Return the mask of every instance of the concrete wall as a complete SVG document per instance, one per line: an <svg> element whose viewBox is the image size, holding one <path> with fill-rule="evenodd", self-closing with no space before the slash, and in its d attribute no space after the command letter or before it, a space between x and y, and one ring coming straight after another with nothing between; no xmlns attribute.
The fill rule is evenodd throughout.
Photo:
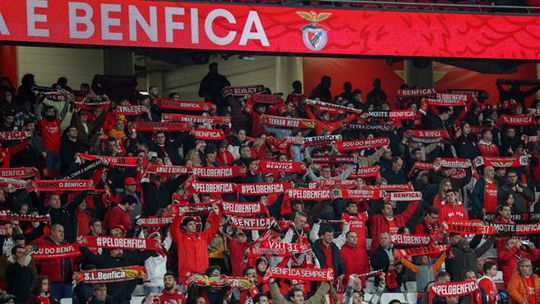
<svg viewBox="0 0 540 304"><path fill-rule="evenodd" d="M19 79L25 74L29 73L34 74L38 85L49 86L57 81L58 77L65 76L68 78L68 84L74 89L79 89L80 83L91 83L95 74L103 74L103 51L99 49L58 48L19 46L17 49L17 61L18 75Z"/></svg>

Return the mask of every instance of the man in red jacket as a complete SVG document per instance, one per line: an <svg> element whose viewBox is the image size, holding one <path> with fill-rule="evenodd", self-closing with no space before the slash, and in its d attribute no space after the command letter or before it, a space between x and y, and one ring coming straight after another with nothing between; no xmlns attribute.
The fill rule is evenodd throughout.
<svg viewBox="0 0 540 304"><path fill-rule="evenodd" d="M386 201L383 205L381 214L376 214L371 217L371 224L372 229L371 234L372 244L371 246L372 250L376 249L379 245L379 239L381 234L385 232L392 234L396 234L400 227L405 226L406 222L410 219L416 210L420 202L410 202L406 209L403 213L395 215L393 209L395 204L391 201Z"/></svg>
<svg viewBox="0 0 540 304"><path fill-rule="evenodd" d="M108 211L105 216L105 226L107 231L111 230L115 227L119 225L125 228L126 232L131 230L132 224L131 211L134 210L137 203L136 199L132 196L128 195L123 197L119 204Z"/></svg>
<svg viewBox="0 0 540 304"><path fill-rule="evenodd" d="M72 278L74 267L73 258L69 257L61 258L57 257L55 258L39 260L40 274L48 277L51 283L51 294L55 299L70 298L72 297ZM67 244L67 243L64 239L64 227L60 224L53 224L51 228L51 234L43 239L39 239L34 243L40 247L54 247Z"/></svg>
<svg viewBox="0 0 540 304"><path fill-rule="evenodd" d="M457 198L457 192L451 189L446 191L446 196L443 202L444 203L441 209L440 216L440 221L444 223L445 222L463 221L468 219L468 215L463 205Z"/></svg>
<svg viewBox="0 0 540 304"><path fill-rule="evenodd" d="M359 250L358 239L357 233L353 230L346 233L346 243L342 246L340 251L345 267L345 275L343 284L346 286L348 282L349 276L352 274L360 274L368 272L370 268L369 263L367 256L360 255L358 254ZM362 282L363 285L365 285L365 278ZM365 248L362 248L364 252L365 252Z"/></svg>
<svg viewBox="0 0 540 304"><path fill-rule="evenodd" d="M487 300L487 304L496 304L499 298L498 293L497 287L493 281L497 273L497 265L492 262L485 262L483 268L484 276L478 280L478 286L484 289Z"/></svg>
<svg viewBox="0 0 540 304"><path fill-rule="evenodd" d="M207 248L210 241L217 232L220 226L221 215L216 205L214 209L207 218L207 225L211 226L200 232L197 231L197 226L195 218L191 217L183 217L179 215L175 217L170 229L173 240L176 244L177 248L178 262L178 274L181 279L189 272L204 273L209 265L208 249Z"/></svg>
<svg viewBox="0 0 540 304"><path fill-rule="evenodd" d="M363 267L356 271L349 272L349 268L345 262L346 270L345 280L348 280L349 275L369 272L370 268L369 269L368 257L366 247L366 222L369 218L367 211L358 213L358 206L357 202L352 201L348 203L345 211L342 216L342 220L349 223L350 231L355 232L354 240L354 246L349 246L350 249L354 248L355 251L353 255L355 261L359 261ZM347 241L344 247L348 244L353 244L349 242L349 232L347 235ZM344 282L345 286L348 282ZM353 238L352 234L350 238Z"/></svg>
<svg viewBox="0 0 540 304"><path fill-rule="evenodd" d="M498 250L498 257L499 265L503 273L503 280L506 287L510 280L513 273L517 269L518 263L521 259L526 258L534 262L540 258L540 251L536 248L532 242L525 244L521 241L515 238L509 238L506 243L506 247L502 248Z"/></svg>

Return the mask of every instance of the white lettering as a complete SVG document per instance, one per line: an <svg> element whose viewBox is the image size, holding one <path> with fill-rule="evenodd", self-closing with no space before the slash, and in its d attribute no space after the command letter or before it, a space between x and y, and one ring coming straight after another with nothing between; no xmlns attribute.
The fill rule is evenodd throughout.
<svg viewBox="0 0 540 304"><path fill-rule="evenodd" d="M128 7L129 15L129 35L131 41L137 41L137 25L139 25L151 41L157 42L158 38L157 23L157 9L154 5L149 7L149 22L144 18L138 9L135 5L131 5Z"/></svg>
<svg viewBox="0 0 540 304"><path fill-rule="evenodd" d="M197 44L200 42L199 35L199 27L198 22L199 18L198 13L198 9L194 8L193 8L190 10L191 14L191 31L192 43Z"/></svg>
<svg viewBox="0 0 540 304"><path fill-rule="evenodd" d="M234 16L228 11L224 9L215 9L209 13L205 21L205 31L208 38L214 43L218 45L227 45L231 43L235 39L237 31L230 31L226 36L222 37L217 36L213 29L213 23L216 18L222 17L226 19L228 23L232 24L236 24L236 20Z"/></svg>
<svg viewBox="0 0 540 304"><path fill-rule="evenodd" d="M36 8L48 8L48 0L27 0L27 24L28 36L41 37L49 37L49 29L36 29L36 22L47 22L47 15L41 14L37 14L35 11Z"/></svg>
<svg viewBox="0 0 540 304"><path fill-rule="evenodd" d="M170 43L174 42L174 30L183 30L184 28L184 23L182 22L175 22L173 19L175 15L183 16L184 14L184 8L172 7L166 7L165 10L165 16L166 38L166 42Z"/></svg>
<svg viewBox="0 0 540 304"><path fill-rule="evenodd" d="M69 32L70 38L81 39L88 39L93 35L95 31L95 27L91 20L93 16L93 9L89 4L80 2L69 2ZM78 24L85 26L85 30L78 30ZM78 15L78 11L83 11L84 15L80 16Z"/></svg>
<svg viewBox="0 0 540 304"><path fill-rule="evenodd" d="M117 4L101 4L101 15L102 37L103 40L122 40L123 38L122 33L111 32L110 26L121 26L120 18L114 18L110 17L110 13L121 12L121 5Z"/></svg>
<svg viewBox="0 0 540 304"><path fill-rule="evenodd" d="M3 17L2 13L0 11L0 34L5 35L9 35L10 33L8 28Z"/></svg>
<svg viewBox="0 0 540 304"><path fill-rule="evenodd" d="M250 11L247 18L240 40L239 45L246 45L248 40L252 39L253 40L259 40L263 46L269 46L269 42L259 17L258 13L254 11ZM254 24L256 32L252 32L251 29Z"/></svg>

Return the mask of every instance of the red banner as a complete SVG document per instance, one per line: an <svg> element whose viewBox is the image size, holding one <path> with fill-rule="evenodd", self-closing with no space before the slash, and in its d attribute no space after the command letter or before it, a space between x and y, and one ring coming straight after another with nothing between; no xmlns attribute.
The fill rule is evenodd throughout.
<svg viewBox="0 0 540 304"><path fill-rule="evenodd" d="M136 250L142 250L157 251L161 250L159 243L156 239L130 238L119 237L105 236L89 236L84 236L83 241L78 243L81 246L95 248L118 248Z"/></svg>
<svg viewBox="0 0 540 304"><path fill-rule="evenodd" d="M312 119L306 119L298 118L286 117L267 115L263 115L261 118L263 124L274 127L288 128L292 128L309 129L315 128L316 122Z"/></svg>
<svg viewBox="0 0 540 304"><path fill-rule="evenodd" d="M392 234L391 237L393 244L399 246L426 246L430 244L432 240L431 236L422 235L402 234Z"/></svg>
<svg viewBox="0 0 540 304"><path fill-rule="evenodd" d="M276 161L272 161L260 160L260 169L263 173L272 172L298 173L305 172L304 164L301 162L292 162L288 161L282 162Z"/></svg>
<svg viewBox="0 0 540 304"><path fill-rule="evenodd" d="M35 260L39 260L54 259L71 257L80 256L81 254L76 244L62 244L64 245L44 246L38 246L38 249L32 255Z"/></svg>
<svg viewBox="0 0 540 304"><path fill-rule="evenodd" d="M389 192L387 195L388 199L392 201L418 201L422 200L422 193L418 191L405 191L403 192Z"/></svg>
<svg viewBox="0 0 540 304"><path fill-rule="evenodd" d="M186 123L180 122L157 122L141 121L138 121L130 123L130 127L134 129L138 132L189 132L192 128L187 126Z"/></svg>
<svg viewBox="0 0 540 304"><path fill-rule="evenodd" d="M366 178L375 178L381 175L380 167L376 165L373 166L363 167L359 167L358 170L353 171L353 172L349 178L359 178L357 177Z"/></svg>
<svg viewBox="0 0 540 304"><path fill-rule="evenodd" d="M230 124L230 117L212 116L192 115L172 113L162 113L162 121L176 121L190 123L212 124L215 125L226 125Z"/></svg>
<svg viewBox="0 0 540 304"><path fill-rule="evenodd" d="M259 202L222 202L222 206L224 214L247 217L266 213L267 210L265 205Z"/></svg>
<svg viewBox="0 0 540 304"><path fill-rule="evenodd" d="M209 182L193 182L192 181L191 186L194 190L196 193L213 194L233 193L235 190L235 184L231 183Z"/></svg>
<svg viewBox="0 0 540 304"><path fill-rule="evenodd" d="M286 196L291 199L296 200L333 200L334 198L333 194L331 190L325 190L305 189L291 189L286 192Z"/></svg>
<svg viewBox="0 0 540 304"><path fill-rule="evenodd" d="M390 141L388 137L383 137L379 138L364 139L356 140L348 140L340 141L336 142L336 148L340 151L353 151L366 149L383 147L389 145Z"/></svg>
<svg viewBox="0 0 540 304"><path fill-rule="evenodd" d="M160 108L165 109L185 111L209 111L211 108L211 103L207 102L197 102L177 101L161 99L159 103Z"/></svg>
<svg viewBox="0 0 540 304"><path fill-rule="evenodd" d="M81 153L77 155L82 159L85 160L93 161L91 160L101 159L103 163L104 162L107 163L111 166L136 167L140 165L144 166L146 164L139 164L139 159L136 157L119 157L107 156L97 155L85 154Z"/></svg>
<svg viewBox="0 0 540 304"><path fill-rule="evenodd" d="M165 227L171 224L173 220L173 217L153 216L149 216L151 217L141 218L137 219L136 224L137 225L143 227Z"/></svg>
<svg viewBox="0 0 540 304"><path fill-rule="evenodd" d="M273 278L278 278L291 279L306 281L332 281L334 278L334 271L330 268L319 269L309 268L291 268L275 267L271 267L266 275L267 276Z"/></svg>
<svg viewBox="0 0 540 304"><path fill-rule="evenodd" d="M30 137L31 136L31 132L21 131L1 131L0 134L0 141L22 140L23 140Z"/></svg>
<svg viewBox="0 0 540 304"><path fill-rule="evenodd" d="M229 216L229 219L233 227L243 230L268 230L276 223L274 218L248 218L233 216Z"/></svg>
<svg viewBox="0 0 540 304"><path fill-rule="evenodd" d="M423 255L427 255L438 254L443 252L449 249L451 247L448 245L434 245L436 246L422 247L415 248L401 249L396 249L395 252L396 256L401 257L416 256Z"/></svg>
<svg viewBox="0 0 540 304"><path fill-rule="evenodd" d="M397 93L398 97L404 98L421 97L434 97L436 94L436 90L433 88L428 88L424 89L399 89Z"/></svg>
<svg viewBox="0 0 540 304"><path fill-rule="evenodd" d="M1 211L0 212L0 221L14 221L41 222L50 222L50 215L34 215L30 214L26 215L20 215L12 212L8 210L3 210Z"/></svg>
<svg viewBox="0 0 540 304"><path fill-rule="evenodd" d="M278 193L283 193L293 187L292 183L284 182L277 182L273 183L262 183L240 184L237 185L237 190L238 194L248 196L253 196L266 195Z"/></svg>
<svg viewBox="0 0 540 304"><path fill-rule="evenodd" d="M145 173L169 174L182 174L180 175L192 173L192 167L184 166L172 166L153 164L151 164L145 169Z"/></svg>
<svg viewBox="0 0 540 304"><path fill-rule="evenodd" d="M446 283L437 283L431 287L429 292L431 300L433 294L440 297L458 297L463 296L477 292L479 288L475 281L471 280L472 281L465 281Z"/></svg>
<svg viewBox="0 0 540 304"><path fill-rule="evenodd" d="M0 178L1 178L24 179L34 177L39 175L39 171L37 168L33 167L19 167L17 168L0 168Z"/></svg>
<svg viewBox="0 0 540 304"><path fill-rule="evenodd" d="M223 167L193 167L192 170L193 176L201 178L210 179L224 179L233 178L237 177L244 176L246 172L245 166L225 166Z"/></svg>
<svg viewBox="0 0 540 304"><path fill-rule="evenodd" d="M32 182L32 186L33 190L48 192L53 191L77 191L94 190L93 180L37 180Z"/></svg>
<svg viewBox="0 0 540 304"><path fill-rule="evenodd" d="M230 87L230 86L223 88L222 93L223 97L231 96L238 97L243 96L247 96L253 94L259 93L264 91L265 89L263 85L253 85L255 86L234 87Z"/></svg>
<svg viewBox="0 0 540 304"><path fill-rule="evenodd" d="M503 125L515 125L520 126L535 125L536 123L535 118L536 117L528 115L523 114L519 115L501 115L498 120L498 124Z"/></svg>
<svg viewBox="0 0 540 304"><path fill-rule="evenodd" d="M283 97L282 95L274 94L253 94L252 93L251 98L254 103L274 104L275 104L283 101Z"/></svg>
<svg viewBox="0 0 540 304"><path fill-rule="evenodd" d="M360 55L516 59L540 60L539 45L535 30L540 24L537 16L468 14L392 11L321 9L312 8L246 5L210 4L182 2L168 2L135 0L129 2L114 0L104 3L98 0L58 1L35 1L5 0L0 2L0 41L30 42L158 48L199 49L263 52Z"/></svg>
<svg viewBox="0 0 540 304"><path fill-rule="evenodd" d="M194 136L196 139L203 140L223 140L225 139L225 135L223 131L219 129L198 129L194 131Z"/></svg>
<svg viewBox="0 0 540 304"><path fill-rule="evenodd" d="M446 93L437 93L434 99L430 98L427 99L427 103L432 106L444 106L448 107L459 106L465 106L466 103L468 99L468 95L464 94Z"/></svg>
<svg viewBox="0 0 540 304"><path fill-rule="evenodd" d="M113 112L116 115L133 116L137 116L148 112L146 106L142 105L127 105L125 106L117 106Z"/></svg>
<svg viewBox="0 0 540 304"><path fill-rule="evenodd" d="M477 167L484 165L484 166L501 167L517 167L524 166L528 165L529 161L528 156L512 157L482 157L480 156L474 159L474 165Z"/></svg>

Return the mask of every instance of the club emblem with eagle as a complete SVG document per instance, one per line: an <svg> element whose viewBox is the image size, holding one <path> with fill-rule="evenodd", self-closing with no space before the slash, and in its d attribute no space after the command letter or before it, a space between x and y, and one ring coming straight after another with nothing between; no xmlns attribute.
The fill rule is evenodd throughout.
<svg viewBox="0 0 540 304"><path fill-rule="evenodd" d="M328 29L324 27L319 24L320 22L329 18L333 14L329 13L320 13L318 14L312 11L308 12L297 12L298 15L304 19L310 21L311 23L303 27L302 28L302 33L303 41L307 48L313 51L319 51L323 49L326 45L328 41Z"/></svg>

